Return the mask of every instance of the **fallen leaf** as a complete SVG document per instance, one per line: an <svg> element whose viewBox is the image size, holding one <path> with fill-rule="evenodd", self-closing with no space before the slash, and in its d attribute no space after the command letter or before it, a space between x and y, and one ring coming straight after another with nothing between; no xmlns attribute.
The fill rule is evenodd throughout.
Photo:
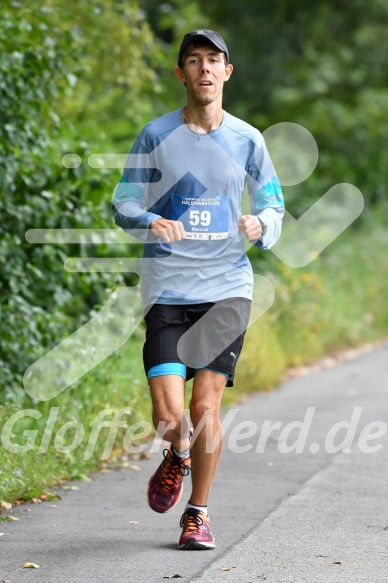
<svg viewBox="0 0 388 583"><path fill-rule="evenodd" d="M126 469L130 469L135 471L139 471L140 469L140 467L138 465L130 463L126 461L124 461L119 467Z"/></svg>
<svg viewBox="0 0 388 583"><path fill-rule="evenodd" d="M0 532L0 536L6 536L6 533Z"/></svg>
<svg viewBox="0 0 388 583"><path fill-rule="evenodd" d="M18 521L19 519L19 518L12 516L5 516L5 520L8 521Z"/></svg>
<svg viewBox="0 0 388 583"><path fill-rule="evenodd" d="M131 520L130 519L129 524L137 524L140 522L136 521L133 521Z"/></svg>
<svg viewBox="0 0 388 583"><path fill-rule="evenodd" d="M34 497L30 500L34 503L37 504L43 503L42 502L42 500L40 498Z"/></svg>
<svg viewBox="0 0 388 583"><path fill-rule="evenodd" d="M384 527L383 530L388 530L388 525Z"/></svg>
<svg viewBox="0 0 388 583"><path fill-rule="evenodd" d="M232 569L237 568L233 566L231 567L223 567L219 568L219 570L224 571L230 571Z"/></svg>
<svg viewBox="0 0 388 583"><path fill-rule="evenodd" d="M12 504L8 502L4 501L2 501L1 504L1 508L6 510L10 510L12 508Z"/></svg>
<svg viewBox="0 0 388 583"><path fill-rule="evenodd" d="M7 579L3 579L2 582L3 583L11 583L11 581Z"/></svg>
<svg viewBox="0 0 388 583"><path fill-rule="evenodd" d="M39 565L38 565L34 563L27 562L23 564L23 568L28 568L35 569L40 568Z"/></svg>
<svg viewBox="0 0 388 583"><path fill-rule="evenodd" d="M163 576L163 578L171 579L174 578L182 578L182 576L178 574L170 574L172 575Z"/></svg>
<svg viewBox="0 0 388 583"><path fill-rule="evenodd" d="M337 560L333 561L333 564L342 564L342 561L335 561Z"/></svg>
<svg viewBox="0 0 388 583"><path fill-rule="evenodd" d="M69 491L76 491L80 489L78 486L63 486L63 489Z"/></svg>
<svg viewBox="0 0 388 583"><path fill-rule="evenodd" d="M319 557L326 558L330 555L326 555L320 554L315 556Z"/></svg>
<svg viewBox="0 0 388 583"><path fill-rule="evenodd" d="M104 474L111 472L109 471L111 470L107 468L103 468L99 470L99 473Z"/></svg>
<svg viewBox="0 0 388 583"><path fill-rule="evenodd" d="M50 505L50 508L57 508L57 505L53 504L54 505Z"/></svg>
<svg viewBox="0 0 388 583"><path fill-rule="evenodd" d="M137 461L151 458L151 455L145 452L141 452L136 454L131 454L131 458L133 461Z"/></svg>
<svg viewBox="0 0 388 583"><path fill-rule="evenodd" d="M40 495L41 500L45 500L50 501L57 499L60 499L60 497L56 494L52 492L48 491L44 492Z"/></svg>

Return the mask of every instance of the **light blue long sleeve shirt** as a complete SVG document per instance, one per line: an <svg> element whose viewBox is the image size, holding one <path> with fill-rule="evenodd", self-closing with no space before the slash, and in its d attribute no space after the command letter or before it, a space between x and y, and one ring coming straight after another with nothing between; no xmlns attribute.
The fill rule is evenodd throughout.
<svg viewBox="0 0 388 583"><path fill-rule="evenodd" d="M115 192L113 208L115 223L127 231L134 231L144 242L144 255L141 276L142 295L145 307L154 303L177 304L201 303L234 297L252 298L253 276L251 266L246 254L243 234L238 231L243 192L247 190L250 200L250 213L257 216L267 225L266 235L254 243L258 248L269 249L280 237L284 205L281 188L261 133L250 125L224 111L223 123L209 134L195 134L182 120L180 109L154 120L145 126L134 143L120 182ZM182 220L188 239L171 243L164 243L161 238L150 237L149 226L155 219L162 218Z"/></svg>

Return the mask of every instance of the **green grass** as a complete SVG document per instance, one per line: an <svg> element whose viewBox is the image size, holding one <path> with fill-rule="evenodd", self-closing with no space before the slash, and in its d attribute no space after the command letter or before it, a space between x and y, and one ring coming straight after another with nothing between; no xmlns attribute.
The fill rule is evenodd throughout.
<svg viewBox="0 0 388 583"><path fill-rule="evenodd" d="M281 381L287 368L309 363L335 349L345 349L388 336L388 305L386 289L388 278L388 237L383 229L377 230L369 227L365 230L344 233L318 258L305 268L291 270L270 253L264 255L251 252L255 271L271 279L276 293L274 304L247 332L244 349L239 362L234 387L225 391L223 404L228 407L252 391L272 389ZM151 401L142 363L143 329L139 329L126 345L55 399L47 403L34 403L26 395L19 403L5 407L0 413L0 429L4 437L4 423L19 409L33 409L42 413L40 420L27 417L19 420L13 429L12 441L21 445L26 444L28 438L23 431L37 431L33 449L21 455L9 453L4 447L0 449L0 500L12 501L30 498L60 480L73 479L87 479L87 475L99 467L110 429L102 428L89 460L83 459L92 430L90 424L101 410L112 409L108 419L125 406L132 411L123 417L126 426L119 429L110 460L117 456L116 448L122 446L124 434L135 422L151 420ZM72 452L62 453L55 450L72 442L75 430L71 429L60 439L60 431L67 422L78 422L84 426L85 433L79 446ZM50 411L54 407L59 407L58 418L54 425L47 453L38 453ZM190 387L189 383L186 392L186 405L189 401Z"/></svg>
<svg viewBox="0 0 388 583"><path fill-rule="evenodd" d="M102 428L87 460L84 460L92 430L91 424L102 410L112 410L105 415L107 420L112 419L115 413L125 408L129 408L131 412L123 415L124 427L119 428L117 438L112 448L114 457L116 444L124 441L123 437L130 426L142 419L150 408L150 396L142 368L142 358L141 354L142 332L138 331L127 345L118 351L110 358L93 369L77 383L49 402L43 403L34 403L26 395L24 401L0 409L0 431L4 441L6 421L19 411L29 409L41 412L39 420L27 415L15 422L10 435L11 442L21 446L27 446L29 437L24 432L37 432L30 434L31 445L25 453L11 453L4 447L0 447L0 500L13 501L20 498L26 500L36 496L38 492L61 480L76 479L84 480L90 472L99 468L109 433L109 428ZM75 451L57 452L58 446L62 449L73 442L76 430L70 428L62 437L60 432L68 422L75 422L84 427L84 437ZM46 427L53 408L59 409L48 444L47 452L39 453Z"/></svg>
<svg viewBox="0 0 388 583"><path fill-rule="evenodd" d="M343 350L378 340L388 335L388 295L386 289L388 278L388 237L384 230L367 229L343 234L318 258L305 268L291 269L272 257L266 275L273 283L276 294L274 304L263 317L247 331L246 340L236 376L237 388L234 392L240 397L251 391L270 389L281 380L287 368L309 363L334 350ZM234 394L227 397L227 403L231 404L235 398Z"/></svg>

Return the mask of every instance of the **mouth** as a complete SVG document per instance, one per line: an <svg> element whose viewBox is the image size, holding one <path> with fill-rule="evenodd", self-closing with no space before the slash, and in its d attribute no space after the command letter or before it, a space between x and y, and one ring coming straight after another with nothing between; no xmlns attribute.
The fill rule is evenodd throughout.
<svg viewBox="0 0 388 583"><path fill-rule="evenodd" d="M209 87L213 86L213 83L210 81L204 81L206 80L199 82L199 86L204 87Z"/></svg>

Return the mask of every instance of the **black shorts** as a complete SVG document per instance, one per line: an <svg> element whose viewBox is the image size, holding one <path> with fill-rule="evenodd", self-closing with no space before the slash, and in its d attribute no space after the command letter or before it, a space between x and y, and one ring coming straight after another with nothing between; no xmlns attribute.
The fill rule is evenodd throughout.
<svg viewBox="0 0 388 583"><path fill-rule="evenodd" d="M193 378L197 369L206 368L225 375L227 379L226 386L233 386L234 372L243 344L245 332L248 326L251 306L251 301L245 298L230 298L219 302L184 305L154 304L145 315L146 327L146 339L143 351L144 366L147 378L164 374L180 374L188 380Z"/></svg>

